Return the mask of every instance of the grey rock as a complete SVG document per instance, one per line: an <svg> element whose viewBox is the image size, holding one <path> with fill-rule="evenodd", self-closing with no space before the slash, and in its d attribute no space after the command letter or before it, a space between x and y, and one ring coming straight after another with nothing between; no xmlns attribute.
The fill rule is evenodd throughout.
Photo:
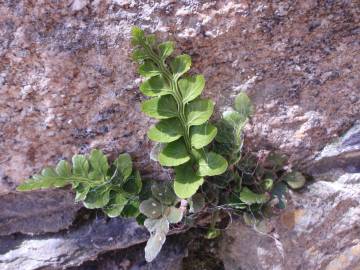
<svg viewBox="0 0 360 270"><path fill-rule="evenodd" d="M87 270L91 269L104 270L121 270L125 269L132 270L155 270L162 269L181 270L183 265L182 261L187 255L187 250L186 245L188 241L189 235L185 234L186 235L179 235L167 237L167 239L158 257L152 263L147 263L144 258L144 244L137 245L127 249L108 252L98 257L96 261L91 262L87 262L80 266L68 268L67 270Z"/></svg>
<svg viewBox="0 0 360 270"><path fill-rule="evenodd" d="M337 177L343 173L347 172L350 173L360 173L360 122L356 122L353 127L342 136L334 142L326 146L317 156L314 162L309 166L308 170L311 174L315 176L320 180L325 179L329 180Z"/></svg>
<svg viewBox="0 0 360 270"><path fill-rule="evenodd" d="M357 122L345 135L339 138L338 142L336 142L327 146L321 151L319 155L316 159L315 161L319 161L324 159L327 158L335 158L345 154L349 155L350 154L354 152L359 152L360 150L360 122Z"/></svg>
<svg viewBox="0 0 360 270"><path fill-rule="evenodd" d="M0 269L9 270L19 269L24 270L30 270L47 268L50 269L64 269L71 266L81 265L83 262L96 259L99 254L104 252L119 249L124 249L129 247L146 241L148 234L144 228L137 225L136 221L130 219L126 220L120 219L107 219L103 217L98 217L74 229L53 234L44 234L36 236L16 235L6 236L0 237Z"/></svg>
<svg viewBox="0 0 360 270"><path fill-rule="evenodd" d="M270 221L273 231L266 235L244 225L239 221L235 222L227 232L223 240L221 252L225 269L234 270L238 269L247 270L277 269L282 270L300 269L329 270L351 270L360 264L360 242L358 221L360 217L360 173L342 175L338 180L333 182L319 181L308 186L308 189L300 194L292 194L289 207L277 218Z"/></svg>
<svg viewBox="0 0 360 270"><path fill-rule="evenodd" d="M360 265L360 243L358 222L360 218L360 167L359 158L360 152L357 138L359 134L359 126L355 125L337 143L327 146L321 153L311 169L314 174L314 182L310 183L300 192L292 192L289 197L289 206L281 215L269 221L269 225L273 230L268 234L262 234L254 229L244 226L240 220L233 224L222 241L221 253L226 269L258 270L269 269L288 270L292 269L337 270L353 270ZM350 173L347 169L350 165L353 169ZM357 163L353 163L356 156Z"/></svg>
<svg viewBox="0 0 360 270"><path fill-rule="evenodd" d="M77 212L82 206L78 204L74 204L74 195L67 190L57 189L59 190L52 190L21 193L10 193L1 197L0 204L1 213L0 216L0 236L9 235L16 233L33 234L37 234L51 232L55 232L66 229L73 223Z"/></svg>

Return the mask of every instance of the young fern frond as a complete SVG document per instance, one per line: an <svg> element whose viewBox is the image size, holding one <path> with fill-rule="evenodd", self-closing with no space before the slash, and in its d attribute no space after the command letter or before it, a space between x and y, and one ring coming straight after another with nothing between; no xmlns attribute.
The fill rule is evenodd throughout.
<svg viewBox="0 0 360 270"><path fill-rule="evenodd" d="M165 145L157 157L159 162L163 166L175 167L174 191L181 198L188 198L195 194L200 185L204 182L203 177L223 174L227 168L227 161L220 155L214 152L209 152L206 148L213 140L217 133L217 128L208 122L214 110L214 103L209 99L201 99L200 97L205 85L204 75L185 76L191 66L191 57L185 54L179 55L173 58L170 57L174 50L174 45L171 41L157 44L154 35L146 35L139 27L133 27L132 32L132 43L134 47L133 59L140 64L139 73L147 80L140 85L140 91L145 95L152 98L142 103L142 111L149 116L159 120L157 124L149 129L148 136L151 140Z"/></svg>
<svg viewBox="0 0 360 270"><path fill-rule="evenodd" d="M215 124L218 128L219 132L217 133L215 138L216 142L215 147L216 151L226 157L229 163L229 166L233 165L240 161L241 156L241 152L243 144L243 129L246 124L249 120L250 115L252 114L253 108L250 100L248 96L242 91L240 94L236 96L234 104L233 109L224 112L222 118Z"/></svg>

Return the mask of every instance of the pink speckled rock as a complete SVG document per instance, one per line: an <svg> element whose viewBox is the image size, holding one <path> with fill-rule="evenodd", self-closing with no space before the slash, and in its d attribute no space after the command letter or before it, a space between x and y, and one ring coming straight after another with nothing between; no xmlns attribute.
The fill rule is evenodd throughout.
<svg viewBox="0 0 360 270"><path fill-rule="evenodd" d="M145 176L166 180L169 176L148 156L153 144L146 138L146 132L152 121L141 113L139 104L144 98L137 89L140 81L130 57L129 33L132 25L139 25L149 32L154 32L162 39L176 40L178 52L185 52L193 56L193 73L204 73L207 82L204 94L216 101L216 117L232 103L234 96L242 90L247 92L256 106L256 112L246 130L247 147L254 149L276 149L288 155L295 166L314 174L318 173L313 165L320 150L352 126L360 116L360 27L360 4L355 0L323 1L211 1L189 0L180 1L86 0L51 1L47 0L4 0L0 5L0 209L11 208L0 212L0 234L7 238L16 233L52 233L63 230L71 230L79 205L71 204L72 194L66 190L41 192L41 203L37 192L22 195L15 192L15 186L46 165L53 165L60 159L69 158L75 153L87 153L94 147L101 148L112 158L125 151L133 156L136 165ZM10 244L3 255L13 250ZM66 202L58 202L53 198L63 198Z"/></svg>

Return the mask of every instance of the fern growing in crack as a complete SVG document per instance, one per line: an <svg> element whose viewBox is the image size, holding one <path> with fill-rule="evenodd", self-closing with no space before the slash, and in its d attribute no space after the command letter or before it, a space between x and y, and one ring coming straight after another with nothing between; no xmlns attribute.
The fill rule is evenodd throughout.
<svg viewBox="0 0 360 270"><path fill-rule="evenodd" d="M189 76L185 75L191 67L191 57L185 54L171 57L174 50L174 44L168 41L158 45L154 35L147 35L139 28L135 26L132 30L132 43L135 48L133 54L133 59L140 64L139 72L146 80L141 84L140 89L142 93L150 98L142 103L142 111L149 116L159 120L157 124L149 129L148 136L151 140L164 145L156 158L162 166L174 167L175 171L174 190L178 197L185 199L193 196L204 181L204 176L210 176L219 175L225 172L228 165L226 160L220 155L212 151L208 151L206 146L210 144L216 136L217 128L208 121L214 111L214 102L209 99L201 99L200 97L205 85L204 75Z"/></svg>
<svg viewBox="0 0 360 270"><path fill-rule="evenodd" d="M160 152L154 155L161 165L175 168L175 180L170 182L142 182L138 171L133 169L129 154L121 154L110 166L105 155L99 150L92 150L89 156L75 155L72 159L72 165L64 160L60 161L55 168L46 168L18 187L18 191L24 191L47 188L57 188L71 185L76 193L75 201L82 201L85 207L91 209L101 209L110 217L137 217L137 221L148 229L150 236L145 248L145 257L148 262L154 260L159 253L173 224L182 223L175 226L197 226L197 218L212 216L210 226L206 238L214 238L220 235L219 221L224 215L233 213L242 215L246 223L258 229L262 227L263 218L277 213L286 206L286 197L287 187L294 189L302 188L306 180L305 176L286 165L284 157L270 152L265 154L243 153L243 128L249 120L253 108L249 97L242 91L235 99L233 109L226 111L218 122L213 125L208 122L214 110L214 104L211 100L199 98L206 84L203 75L187 76L192 61L188 55L172 56L175 45L171 42L157 43L153 35L145 35L141 29L135 27L132 31L132 42L135 47L133 57L140 64L139 73L146 79L140 86L141 93L151 98L142 103L142 110L149 116L160 121L148 130L148 137L160 145ZM209 176L202 189L197 192L198 188L203 184L205 176ZM210 143L214 151L209 150Z"/></svg>

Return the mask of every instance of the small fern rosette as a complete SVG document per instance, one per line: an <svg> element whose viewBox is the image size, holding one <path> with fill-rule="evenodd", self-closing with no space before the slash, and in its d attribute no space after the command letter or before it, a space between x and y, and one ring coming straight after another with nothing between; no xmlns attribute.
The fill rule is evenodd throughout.
<svg viewBox="0 0 360 270"><path fill-rule="evenodd" d="M191 67L191 59L189 55L184 54L172 57L174 46L173 42L157 43L154 35L146 35L139 27L133 27L132 32L132 43L134 47L133 58L140 64L138 72L146 79L140 86L140 91L150 98L142 103L142 111L149 116L160 121L148 130L148 137L153 141L164 144L163 148L158 155L157 159L162 166L175 167L174 191L181 198L190 198L202 184L205 176L212 176L224 173L228 166L227 161L220 155L205 149L217 135L217 128L208 122L214 110L214 102L209 99L201 99L200 97L205 85L204 75L197 75L193 76L185 75Z"/></svg>

